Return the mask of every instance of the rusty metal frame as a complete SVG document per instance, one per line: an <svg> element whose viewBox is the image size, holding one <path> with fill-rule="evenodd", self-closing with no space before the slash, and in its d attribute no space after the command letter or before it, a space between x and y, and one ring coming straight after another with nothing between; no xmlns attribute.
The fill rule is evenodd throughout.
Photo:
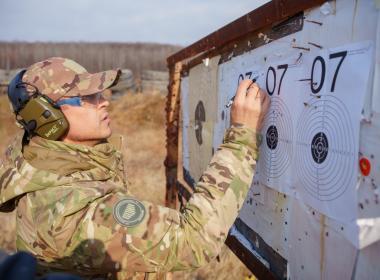
<svg viewBox="0 0 380 280"><path fill-rule="evenodd" d="M165 199L166 206L176 209L178 206L177 174L178 156L178 145L179 123L180 99L180 75L182 68L182 62L177 62L169 68L169 77L168 94L166 104L166 141L167 155L164 164L165 164L166 182L166 192Z"/></svg>
<svg viewBox="0 0 380 280"><path fill-rule="evenodd" d="M313 7L319 4L326 2L326 0L272 0L272 1L243 16L185 48L167 58L169 68L175 63L189 58L212 49L220 47L230 42L238 39L249 33L253 32L272 24L283 20L300 12Z"/></svg>
<svg viewBox="0 0 380 280"><path fill-rule="evenodd" d="M185 69L186 71L195 63L200 63L203 56L212 57L218 54L221 49L229 44L232 44L264 28L267 28L294 16L298 13L324 3L327 0L272 0L272 1L243 16L185 48L167 58L167 63L169 70L169 81L167 101L166 105L167 123L166 135L167 137L167 155L165 160L166 174L166 206L178 209L179 204L178 197L179 176L178 175L181 168L179 160L179 142L178 142L180 130L180 87L181 71ZM235 240L228 238L227 243L239 258L244 262L252 261L252 258L247 258L244 248ZM273 279L273 273L268 270L255 268L263 278ZM248 265L249 269L254 269L253 267ZM186 65L189 61L193 63Z"/></svg>

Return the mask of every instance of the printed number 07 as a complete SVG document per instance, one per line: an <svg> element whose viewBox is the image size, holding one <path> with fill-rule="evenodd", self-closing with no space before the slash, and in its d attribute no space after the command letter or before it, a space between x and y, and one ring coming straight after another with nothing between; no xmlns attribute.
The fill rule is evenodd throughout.
<svg viewBox="0 0 380 280"><path fill-rule="evenodd" d="M312 65L311 74L311 81L310 85L312 93L315 94L319 92L322 88L324 83L326 70L326 65L324 60L321 56L317 56L314 60ZM337 78L340 68L343 62L343 61L347 55L347 51L344 51L335 53L329 55L329 59L341 58L338 64L334 74L332 84L330 90L330 92L334 92ZM315 82L314 81L314 76L315 66L318 61L321 65L321 76L319 84ZM314 86L317 85L316 87Z"/></svg>
<svg viewBox="0 0 380 280"><path fill-rule="evenodd" d="M274 91L275 93L276 85L276 70L271 66L270 66L267 71L266 78L266 89L269 95L273 95ZM282 64L284 65L279 65L277 66L277 70L283 70L282 74L280 78L279 86L278 87L277 94L280 95L280 91L283 79L286 72L288 68L288 64ZM268 79L270 71L272 73L273 79L273 86L270 90Z"/></svg>

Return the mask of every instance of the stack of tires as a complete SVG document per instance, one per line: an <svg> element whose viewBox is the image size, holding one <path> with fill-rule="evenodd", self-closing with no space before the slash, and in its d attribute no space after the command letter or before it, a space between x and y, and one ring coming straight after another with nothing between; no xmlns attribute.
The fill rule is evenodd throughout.
<svg viewBox="0 0 380 280"><path fill-rule="evenodd" d="M136 88L135 79L133 73L130 69L122 69L122 72L120 77L119 78L119 82L113 87L111 89L113 93L113 97L116 97L127 92L135 92Z"/></svg>
<svg viewBox="0 0 380 280"><path fill-rule="evenodd" d="M164 71L143 70L141 77L141 89L142 93L146 93L159 94L166 95L167 93L167 88L169 80L169 76L168 72Z"/></svg>

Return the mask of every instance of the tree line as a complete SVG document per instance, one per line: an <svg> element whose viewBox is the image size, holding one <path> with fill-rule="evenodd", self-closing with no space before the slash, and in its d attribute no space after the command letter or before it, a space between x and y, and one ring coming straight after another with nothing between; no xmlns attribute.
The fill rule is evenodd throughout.
<svg viewBox="0 0 380 280"><path fill-rule="evenodd" d="M140 77L142 70L148 69L152 70L167 71L166 60L167 57L183 48L179 46L151 43L99 43L77 42L61 42L57 43L49 42L0 42L0 69L10 70L11 69L24 68L38 61L54 56L66 57L74 60L81 64L90 72L98 72L104 70L116 68L127 69L131 69L136 77Z"/></svg>

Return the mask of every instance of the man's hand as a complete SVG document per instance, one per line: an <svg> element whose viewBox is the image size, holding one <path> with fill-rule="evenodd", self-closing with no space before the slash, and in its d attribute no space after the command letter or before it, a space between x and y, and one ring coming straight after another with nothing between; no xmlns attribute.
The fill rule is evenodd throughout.
<svg viewBox="0 0 380 280"><path fill-rule="evenodd" d="M242 125L250 128L258 132L260 132L263 124L263 120L269 108L270 104L270 99L264 90L260 89L258 85L250 80L246 79L241 82L237 90L235 97L234 102L231 109L231 124L236 125Z"/></svg>

